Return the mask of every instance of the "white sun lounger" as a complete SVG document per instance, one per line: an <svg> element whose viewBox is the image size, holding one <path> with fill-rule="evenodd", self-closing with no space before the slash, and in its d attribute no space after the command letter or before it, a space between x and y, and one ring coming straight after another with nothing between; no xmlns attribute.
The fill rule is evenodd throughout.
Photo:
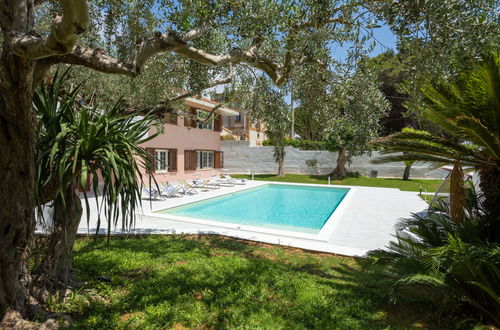
<svg viewBox="0 0 500 330"><path fill-rule="evenodd" d="M245 185L247 180L243 178L244 179L234 178L233 178L229 175L225 175L227 174L223 175L224 178L229 181L236 185Z"/></svg>
<svg viewBox="0 0 500 330"><path fill-rule="evenodd" d="M169 198L172 197L179 197L181 196L177 195L178 191L173 185L166 183L168 184L163 185L164 188L161 193L161 196Z"/></svg>
<svg viewBox="0 0 500 330"><path fill-rule="evenodd" d="M210 181L212 181L216 183L218 183L222 186L226 186L233 187L235 185L231 180L223 179L217 176L214 176L210 178Z"/></svg>
<svg viewBox="0 0 500 330"><path fill-rule="evenodd" d="M146 198L151 199L163 199L163 197L161 193L162 192L155 188L149 188L143 187L143 192L146 196Z"/></svg>

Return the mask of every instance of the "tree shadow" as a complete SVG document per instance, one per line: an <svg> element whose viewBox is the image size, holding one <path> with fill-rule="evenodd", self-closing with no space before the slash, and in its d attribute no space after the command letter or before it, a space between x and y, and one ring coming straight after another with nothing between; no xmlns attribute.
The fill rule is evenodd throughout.
<svg viewBox="0 0 500 330"><path fill-rule="evenodd" d="M120 258L84 258L95 262L94 269L107 269L115 276L111 285L112 291L120 294L111 295L108 302L90 305L77 316L76 326L91 326L89 322L97 320L96 327L151 327L164 328L179 325L190 327L227 328L245 325L250 328L300 328L343 329L356 328L377 329L389 326L408 326L409 313L416 311L410 308L406 314L399 316L400 310L387 307L386 292L377 278L360 267L356 259L310 253L298 250L218 236L185 235L161 239L128 239L112 244L111 251L122 255L135 254L150 256L158 263L134 268L135 264L124 270ZM77 266L84 274L89 274L88 264L77 261ZM93 251L82 248L75 253L79 255L78 261ZM175 259L169 258L169 254L177 254ZM417 313L416 322L422 316Z"/></svg>

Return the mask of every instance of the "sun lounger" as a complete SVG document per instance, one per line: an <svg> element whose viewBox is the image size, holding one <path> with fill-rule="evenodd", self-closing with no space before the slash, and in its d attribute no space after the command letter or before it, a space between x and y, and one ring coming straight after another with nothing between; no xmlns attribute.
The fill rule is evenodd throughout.
<svg viewBox="0 0 500 330"><path fill-rule="evenodd" d="M149 188L143 187L143 192L149 200L150 199L163 199L163 197L160 190L159 190L155 188Z"/></svg>
<svg viewBox="0 0 500 330"><path fill-rule="evenodd" d="M184 180L180 180L178 183L177 187L179 192L183 193L181 194L186 194L193 195L198 193L198 191L191 185Z"/></svg>
<svg viewBox="0 0 500 330"><path fill-rule="evenodd" d="M206 189L218 189L220 188L220 184L216 182L211 182L208 180L193 179L192 181L192 185L197 188Z"/></svg>
<svg viewBox="0 0 500 330"><path fill-rule="evenodd" d="M245 179L233 178L229 175L223 175L224 178L229 181L236 185L245 185L247 180Z"/></svg>
<svg viewBox="0 0 500 330"><path fill-rule="evenodd" d="M226 186L233 187L235 185L232 181L216 176L214 176L209 179L213 182L219 183L222 186Z"/></svg>
<svg viewBox="0 0 500 330"><path fill-rule="evenodd" d="M178 190L172 185L168 183L167 183L163 185L163 188L161 192L161 196L169 198L170 197L179 197L178 192Z"/></svg>

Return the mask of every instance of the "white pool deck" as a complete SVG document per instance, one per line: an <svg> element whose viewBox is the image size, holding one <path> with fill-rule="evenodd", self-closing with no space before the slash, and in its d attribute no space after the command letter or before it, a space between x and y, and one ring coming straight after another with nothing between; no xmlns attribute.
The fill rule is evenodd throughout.
<svg viewBox="0 0 500 330"><path fill-rule="evenodd" d="M321 241L273 233L267 233L241 229L243 226L235 225L228 229L227 224L215 225L211 222L201 221L184 221L173 219L166 215L156 216L152 212L249 188L272 183L260 181L247 181L247 185L239 185L201 192L195 195L163 200L142 200L143 205L134 228L128 231L123 231L120 227L112 228L112 234L170 234L174 233L195 234L215 234L262 242L351 256L363 256L367 251L385 247L391 239L395 232L394 225L401 217L408 217L413 213L424 211L428 205L420 198L416 192L406 192L391 188L383 188L344 186L329 186L352 188L349 200L347 200L339 217L335 221L331 228L329 237ZM90 221L88 226L84 208L84 214L78 230L81 234L95 233L97 221L97 211L94 200L91 198ZM106 220L102 220L100 233L105 233L107 226Z"/></svg>

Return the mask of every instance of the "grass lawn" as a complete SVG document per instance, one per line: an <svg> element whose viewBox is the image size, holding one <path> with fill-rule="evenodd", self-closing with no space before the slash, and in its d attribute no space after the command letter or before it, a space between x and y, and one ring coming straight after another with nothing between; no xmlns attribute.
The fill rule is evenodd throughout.
<svg viewBox="0 0 500 330"><path fill-rule="evenodd" d="M435 192L443 180L412 179L407 181L401 179L385 178L353 177L349 177L342 180L331 180L331 184L358 186L380 187L393 188L398 188L403 191L419 191L420 187L424 188L429 192ZM257 180L269 181L288 182L303 183L328 184L328 176L316 175L309 175L287 174L282 178L269 174L260 174L253 177ZM251 175L230 175L233 177L251 179Z"/></svg>
<svg viewBox="0 0 500 330"><path fill-rule="evenodd" d="M104 240L81 239L77 242L74 254L74 267L80 280L87 281L89 290L75 294L64 304L54 304L50 309L71 313L74 320L72 327L98 329L122 328L165 329L205 328L290 329L368 329L449 328L448 310L442 311L422 302L408 302L395 305L388 303L387 289L383 281L361 268L358 259L311 252L214 236L173 236L112 239L109 249ZM111 282L96 280L100 276L106 276Z"/></svg>

